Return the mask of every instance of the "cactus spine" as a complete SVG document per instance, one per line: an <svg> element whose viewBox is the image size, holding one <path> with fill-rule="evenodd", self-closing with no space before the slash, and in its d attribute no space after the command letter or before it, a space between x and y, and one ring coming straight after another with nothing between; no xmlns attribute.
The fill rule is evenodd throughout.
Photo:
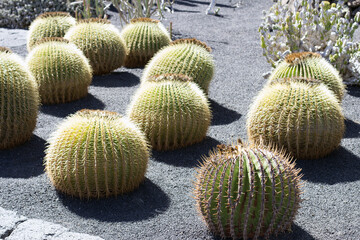
<svg viewBox="0 0 360 240"><path fill-rule="evenodd" d="M127 51L126 46L117 28L108 21L109 20L92 18L90 19L82 20L76 25L70 29L64 37L73 43L84 52L85 56L90 60L94 75L107 74L120 67L123 65Z"/></svg>
<svg viewBox="0 0 360 240"><path fill-rule="evenodd" d="M269 78L268 83L270 83L278 78L290 78L295 77L310 78L317 79L324 83L330 90L334 92L340 102L343 97L345 89L342 79L339 73L326 59L322 58L320 54L316 53L308 52L302 52L300 53L294 53L290 54L285 57L285 61L281 62L273 71Z"/></svg>
<svg viewBox="0 0 360 240"><path fill-rule="evenodd" d="M29 140L36 125L39 105L39 95L37 85L31 73L28 71L24 62L21 58L6 48L0 47L0 149L10 148Z"/></svg>
<svg viewBox="0 0 360 240"><path fill-rule="evenodd" d="M40 15L32 22L29 28L29 32L27 38L27 46L29 53L37 41L43 38L48 37L64 37L66 32L68 31L70 27L74 26L76 24L76 20L68 13L64 12L48 12Z"/></svg>
<svg viewBox="0 0 360 240"><path fill-rule="evenodd" d="M277 234L286 230L290 230L300 204L300 179L299 170L295 169L287 156L280 152L257 146L234 145L230 146L219 145L216 151L206 158L199 169L195 186L195 197L198 209L210 230L223 238L241 239L256 239L261 236L267 238L272 234Z"/></svg>
<svg viewBox="0 0 360 240"><path fill-rule="evenodd" d="M130 24L126 25L122 31L121 30L121 35L124 40L129 51L126 57L125 62L125 67L132 68L145 66L148 61L153 57L155 53L163 47L168 45L171 41L170 35L162 24L157 20L152 19L148 18L139 18L131 20Z"/></svg>
<svg viewBox="0 0 360 240"><path fill-rule="evenodd" d="M214 72L214 61L212 55L210 54L211 50L205 43L195 39L179 39L171 43L170 46L165 47L158 52L151 60L145 68L141 81L144 82L153 75L164 74L168 73L183 74L193 78L193 81L198 84L201 89L207 94Z"/></svg>
<svg viewBox="0 0 360 240"><path fill-rule="evenodd" d="M51 104L69 102L86 96L88 92L88 87L92 80L92 70L87 58L84 55L74 44L70 44L68 40L61 38L44 38L36 43L36 47L31 51L27 58L27 63L30 70L33 74L39 86L39 90L42 103Z"/></svg>
<svg viewBox="0 0 360 240"><path fill-rule="evenodd" d="M112 196L132 191L137 188L144 178L147 166L149 155L149 148L144 135L135 125L128 120L117 113L97 110L86 110L81 110L70 116L63 122L53 134L49 142L49 145L46 151L45 161L46 171L51 181L57 190L67 194L81 198L99 198Z"/></svg>
<svg viewBox="0 0 360 240"><path fill-rule="evenodd" d="M188 78L181 75L167 75L163 76L154 76L154 78L163 78L160 80L145 82L135 95L133 100L128 110L129 118L136 122L146 135L153 148L157 150L169 150L183 147L194 144L201 141L206 137L206 133L211 121L211 114L208 101L201 89L194 83L188 81ZM178 79L176 82L174 78Z"/></svg>
<svg viewBox="0 0 360 240"><path fill-rule="evenodd" d="M273 144L286 149L295 157L301 159L313 159L323 157L335 150L338 146L344 133L344 118L338 101L334 94L323 84L307 84L299 82L290 82L286 83L276 83L267 87L262 90L249 110L247 122L247 129L250 142L254 143Z"/></svg>

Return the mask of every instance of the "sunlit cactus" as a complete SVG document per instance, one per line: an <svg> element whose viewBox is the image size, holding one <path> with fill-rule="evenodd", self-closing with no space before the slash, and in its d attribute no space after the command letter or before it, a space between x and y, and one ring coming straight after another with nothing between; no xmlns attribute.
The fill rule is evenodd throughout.
<svg viewBox="0 0 360 240"><path fill-rule="evenodd" d="M127 51L125 43L121 37L119 31L115 26L111 24L109 20L104 19L90 18L91 19L80 20L77 25L76 25L70 29L64 37L73 43L84 52L85 56L90 60L94 75L108 74L115 70L123 65Z"/></svg>
<svg viewBox="0 0 360 240"><path fill-rule="evenodd" d="M201 141L206 137L206 133L211 121L211 114L208 101L202 90L194 83L189 81L188 77L180 75L169 75L155 76L153 81L149 81L143 84L136 93L128 111L129 118L133 120L145 133L153 148L157 150L169 150L183 147L194 144Z"/></svg>
<svg viewBox="0 0 360 240"><path fill-rule="evenodd" d="M27 69L23 60L9 49L0 47L0 149L10 148L21 144L30 139L31 136L36 125L39 105L39 95L37 85L34 78Z"/></svg>
<svg viewBox="0 0 360 240"><path fill-rule="evenodd" d="M141 81L144 82L148 80L148 78L154 75L170 73L183 74L193 78L193 81L198 84L201 89L207 94L209 89L210 82L213 77L215 67L213 58L211 54L211 48L201 41L194 39L181 39L174 41L168 46L160 50L151 60L147 65L142 76Z"/></svg>
<svg viewBox="0 0 360 240"><path fill-rule="evenodd" d="M276 83L264 88L256 98L249 111L247 121L247 125L248 137L252 143L274 144L280 148L284 148L295 157L301 159L314 159L326 156L338 147L344 134L344 117L338 101L333 92L331 91L323 84L295 82Z"/></svg>
<svg viewBox="0 0 360 240"><path fill-rule="evenodd" d="M160 22L160 21L148 18L135 18L137 19L132 19L130 23L124 27L125 28L121 31L121 35L124 40L129 51L126 57L125 62L125 67L132 68L137 67L141 67L145 66L148 61L153 57L155 53L163 47L168 45L171 41L170 35L163 25Z"/></svg>
<svg viewBox="0 0 360 240"><path fill-rule="evenodd" d="M326 59L322 58L320 54L316 53L308 52L302 52L300 53L293 53L286 56L284 61L281 62L273 71L268 81L269 83L279 78L288 78L297 77L310 78L317 79L324 83L329 89L333 91L339 100L341 101L343 97L345 89L342 79L339 73Z"/></svg>
<svg viewBox="0 0 360 240"><path fill-rule="evenodd" d="M36 80L39 86L39 90L42 103L48 104L61 103L73 101L86 96L88 93L88 88L92 80L92 70L87 58L84 55L76 46L65 39L61 38L44 38L36 43L36 45L27 57L27 63L29 68Z"/></svg>
<svg viewBox="0 0 360 240"><path fill-rule="evenodd" d="M243 239L263 237L268 238L286 230L291 230L291 225L300 206L300 179L299 170L295 168L288 156L281 152L261 146L247 146L240 143L232 146L219 145L217 150L206 157L198 170L195 185L195 197L198 209L211 232L223 238Z"/></svg>
<svg viewBox="0 0 360 240"><path fill-rule="evenodd" d="M27 45L28 51L31 51L35 43L45 37L64 37L66 32L68 31L70 27L74 26L76 23L76 19L72 17L69 13L65 12L47 12L38 16L31 24L29 28L29 32L27 38Z"/></svg>
<svg viewBox="0 0 360 240"><path fill-rule="evenodd" d="M66 194L82 198L100 198L114 196L132 191L137 188L143 182L147 167L149 156L149 148L144 134L131 122L117 113L105 111L84 109L79 111L65 119L54 133L49 141L49 145L46 151L45 161L46 171L51 181L57 190Z"/></svg>

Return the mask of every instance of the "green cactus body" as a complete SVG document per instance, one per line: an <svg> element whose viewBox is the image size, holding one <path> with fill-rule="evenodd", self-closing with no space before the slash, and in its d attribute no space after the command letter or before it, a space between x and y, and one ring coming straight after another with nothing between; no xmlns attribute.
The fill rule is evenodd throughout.
<svg viewBox="0 0 360 240"><path fill-rule="evenodd" d="M147 167L149 156L149 148L144 135L136 126L127 119L116 113L105 111L84 109L86 110L81 110L70 116L63 122L53 134L49 142L49 145L46 151L45 161L46 171L51 181L57 190L66 194L82 198L100 198L114 196L132 191L138 187L144 179Z"/></svg>
<svg viewBox="0 0 360 240"><path fill-rule="evenodd" d="M249 111L247 121L247 131L251 143L275 144L280 148L284 148L295 157L301 159L314 159L323 157L330 153L338 147L344 133L344 117L339 102L333 93L323 84L309 84L298 82L290 82L286 83L276 83L264 88L257 97L254 102Z"/></svg>
<svg viewBox="0 0 360 240"><path fill-rule="evenodd" d="M152 19L148 18L139 18L135 19L132 19L130 24L126 25L120 34L124 40L129 51L126 57L124 66L130 68L140 67L144 67L149 60L153 57L155 53L163 47L168 45L171 41L170 35L162 24L157 20Z"/></svg>
<svg viewBox="0 0 360 240"><path fill-rule="evenodd" d="M37 85L35 80L29 71L28 71L24 62L20 57L13 53L8 49L0 47L0 149L10 148L29 140L36 125L39 105L39 95Z"/></svg>
<svg viewBox="0 0 360 240"><path fill-rule="evenodd" d="M91 83L92 79L92 70L87 58L84 55L74 44L70 44L68 40L61 38L45 38L37 42L37 44L27 57L27 63L30 70L34 76L39 86L39 90L42 103L48 104L61 103L73 101L86 96L88 93L88 87Z"/></svg>
<svg viewBox="0 0 360 240"><path fill-rule="evenodd" d="M281 62L273 71L269 78L268 83L270 83L275 80L279 78L288 78L297 77L310 78L317 79L324 83L329 89L333 91L339 100L340 102L343 97L345 89L342 79L338 71L325 59L321 57L318 53L306 52L302 52L300 53L294 53L290 54L285 57L285 61Z"/></svg>
<svg viewBox="0 0 360 240"><path fill-rule="evenodd" d="M194 144L201 141L206 137L206 133L211 121L211 114L208 101L202 90L194 82L189 82L187 77L171 75L155 76L153 78L162 78L162 81L151 81L144 83L135 95L133 100L128 110L128 114L129 118L136 122L146 135L153 148L157 150L169 150L183 147ZM175 81L171 78L178 78L178 81Z"/></svg>
<svg viewBox="0 0 360 240"><path fill-rule="evenodd" d="M144 82L148 80L152 75L156 75L170 73L183 74L193 78L193 81L198 84L203 91L207 94L214 72L214 61L212 55L210 54L211 50L206 44L194 39L179 39L171 43L170 46L165 47L156 54L147 65L142 76L141 81Z"/></svg>
<svg viewBox="0 0 360 240"><path fill-rule="evenodd" d="M107 74L120 67L124 64L125 57L127 52L125 43L121 37L118 29L107 20L103 19L98 19L90 18L92 19L82 20L76 25L69 30L65 36L66 39L73 43L84 52L85 56L90 60L94 75Z"/></svg>
<svg viewBox="0 0 360 240"><path fill-rule="evenodd" d="M27 47L29 52L31 51L37 41L45 37L64 37L66 32L73 26L76 24L76 19L72 17L69 13L63 12L48 12L40 15L32 22L29 28L29 32L27 38Z"/></svg>
<svg viewBox="0 0 360 240"><path fill-rule="evenodd" d="M239 145L221 147L205 159L198 171L197 179L195 183L195 197L198 209L210 230L223 238L242 239L256 239L261 236L267 238L271 235L291 229L291 225L296 215L301 202L300 195L300 181L299 170L295 169L287 156L282 153L257 146L251 147Z"/></svg>

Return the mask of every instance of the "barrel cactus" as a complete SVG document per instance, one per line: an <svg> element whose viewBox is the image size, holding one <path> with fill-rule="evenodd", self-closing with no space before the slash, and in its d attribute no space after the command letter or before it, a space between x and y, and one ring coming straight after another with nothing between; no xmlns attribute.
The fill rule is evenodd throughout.
<svg viewBox="0 0 360 240"><path fill-rule="evenodd" d="M300 179L299 170L295 168L289 157L281 152L260 146L249 146L241 144L228 146L220 145L217 150L206 157L198 171L195 184L195 197L198 209L210 230L215 234L223 238L242 239L256 239L262 236L266 238L273 234L277 234L285 230L289 230L300 206L301 200Z"/></svg>
<svg viewBox="0 0 360 240"><path fill-rule="evenodd" d="M81 50L64 38L44 38L36 43L37 44L27 57L27 63L30 70L34 76L39 86L39 90L42 103L49 104L69 102L84 97L88 94L88 87L92 80L92 70L87 58L84 55Z"/></svg>
<svg viewBox="0 0 360 240"><path fill-rule="evenodd" d="M73 43L84 52L85 56L90 60L94 75L107 74L120 67L123 65L127 51L125 43L121 37L117 28L111 24L109 20L104 19L90 18L91 19L80 20L78 24L69 29L69 30L65 36L66 39Z"/></svg>
<svg viewBox="0 0 360 240"><path fill-rule="evenodd" d="M344 117L339 102L333 93L323 84L295 82L290 81L286 83L275 83L263 89L255 100L249 111L247 121L247 130L250 141L253 143L274 144L281 148L285 148L290 153L297 158L302 159L314 159L323 157L330 153L338 147L344 133Z"/></svg>
<svg viewBox="0 0 360 240"><path fill-rule="evenodd" d="M31 138L31 136L36 125L39 105L39 95L37 85L35 80L29 71L28 71L24 62L20 57L7 48L0 47L0 114L0 149L10 148L23 143Z"/></svg>
<svg viewBox="0 0 360 240"><path fill-rule="evenodd" d="M153 57L155 53L163 47L168 45L171 41L170 35L163 25L157 20L152 19L148 18L135 18L137 19L132 19L130 23L124 27L120 34L124 40L129 51L126 57L125 62L125 67L132 68L137 67L141 67L145 66L148 61Z"/></svg>
<svg viewBox="0 0 360 240"><path fill-rule="evenodd" d="M301 52L299 53L293 53L286 56L284 61L281 62L273 71L268 81L270 82L278 78L288 78L297 77L312 78L320 80L331 90L332 90L340 101L342 100L344 93L344 85L341 77L337 69L332 66L329 62L318 53L308 52Z"/></svg>
<svg viewBox="0 0 360 240"><path fill-rule="evenodd" d="M201 141L206 137L206 133L211 121L211 114L208 101L202 90L194 83L189 81L188 78L181 75L169 75L162 76L154 76L155 80L144 83L135 95L133 100L128 110L129 118L136 122L146 135L153 148L157 150L169 150L183 147L194 144ZM161 82L156 78L162 78ZM173 78L177 78L176 82Z"/></svg>
<svg viewBox="0 0 360 240"><path fill-rule="evenodd" d="M32 51L31 50L37 41L45 37L64 37L66 32L73 26L76 24L76 20L69 13L65 12L48 12L40 15L32 22L29 28L29 32L27 38L27 45L28 51Z"/></svg>
<svg viewBox="0 0 360 240"><path fill-rule="evenodd" d="M113 112L83 109L66 118L66 119L53 134L49 142L44 161L47 174L57 190L66 194L82 198L100 198L114 196L132 191L138 187L144 179L145 174L149 157L149 148L144 135L133 123L119 114Z"/></svg>
<svg viewBox="0 0 360 240"><path fill-rule="evenodd" d="M180 39L174 41L168 46L160 50L151 60L145 68L141 81L144 82L153 75L168 73L174 73L183 74L191 77L200 87L206 94L208 93L209 85L214 73L214 61L212 55L210 54L211 48L201 41L194 39Z"/></svg>

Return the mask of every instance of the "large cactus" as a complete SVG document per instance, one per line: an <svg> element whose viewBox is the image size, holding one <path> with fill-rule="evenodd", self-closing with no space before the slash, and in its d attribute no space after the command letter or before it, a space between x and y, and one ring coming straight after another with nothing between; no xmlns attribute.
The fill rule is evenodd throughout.
<svg viewBox="0 0 360 240"><path fill-rule="evenodd" d="M208 101L202 90L194 83L189 81L188 78L181 75L169 75L160 76L154 76L154 81L149 81L143 84L136 94L128 110L128 114L131 119L138 124L145 133L153 148L157 150L169 150L183 147L194 144L201 141L206 137L206 133L211 121L211 114Z"/></svg>
<svg viewBox="0 0 360 240"><path fill-rule="evenodd" d="M256 239L261 236L267 238L272 234L277 234L286 230L290 230L300 204L300 170L296 169L287 156L280 152L257 146L246 146L241 144L228 146L220 145L217 150L206 157L198 171L195 193L198 209L210 230L223 238L242 239Z"/></svg>
<svg viewBox="0 0 360 240"><path fill-rule="evenodd" d="M6 48L0 47L0 149L10 148L20 144L26 141L31 137L36 124L39 105L39 95L37 85L31 73L28 71L24 62L21 58Z"/></svg>
<svg viewBox="0 0 360 240"><path fill-rule="evenodd" d="M96 110L86 110L81 110L70 116L63 122L53 134L49 142L49 145L46 151L45 161L46 171L51 181L54 185L56 189L67 194L81 198L98 198L121 194L136 189L143 180L147 167L149 155L149 148L144 135L136 126L127 119L116 113L112 112Z"/></svg>
<svg viewBox="0 0 360 240"><path fill-rule="evenodd" d="M42 40L38 41L36 46L30 53L27 58L27 63L30 70L34 76L39 86L39 90L42 103L49 104L69 102L86 96L88 92L88 87L92 80L92 76L91 67L88 60L78 48L67 40L63 38L43 38Z"/></svg>
<svg viewBox="0 0 360 240"><path fill-rule="evenodd" d="M270 83L275 80L279 78L290 78L295 77L310 78L317 79L324 83L329 89L333 91L339 100L340 102L343 97L345 89L342 79L339 73L326 59L322 58L320 54L316 53L308 52L302 52L300 53L293 53L286 56L284 61L281 62L273 71L269 78L268 83Z"/></svg>
<svg viewBox="0 0 360 240"><path fill-rule="evenodd" d="M123 65L127 51L125 43L121 37L119 31L115 26L111 24L109 20L93 18L79 21L78 24L71 28L64 37L73 43L84 52L85 56L90 60L94 75L107 74L120 67Z"/></svg>
<svg viewBox="0 0 360 240"><path fill-rule="evenodd" d="M70 14L66 12L48 12L40 15L32 22L29 28L29 32L27 38L27 46L29 53L37 41L45 37L64 37L66 32L68 31L70 27L74 26L76 24L76 20Z"/></svg>
<svg viewBox="0 0 360 240"><path fill-rule="evenodd" d="M274 144L279 147L283 147L295 157L301 159L311 159L323 157L330 153L339 146L344 132L344 117L338 101L334 94L322 83L318 84L315 82L311 84L299 82L291 82L276 83L264 88L256 98L248 113L247 126L248 135L251 142L267 144Z"/></svg>
<svg viewBox="0 0 360 240"><path fill-rule="evenodd" d="M130 23L124 27L120 34L124 40L129 51L126 57L125 62L125 67L132 68L137 67L141 67L145 66L148 61L153 57L155 53L163 47L168 45L171 41L170 35L162 24L157 20L152 19L148 18L135 18L137 19L132 19Z"/></svg>
<svg viewBox="0 0 360 240"><path fill-rule="evenodd" d="M170 73L183 74L193 78L193 81L198 84L203 91L207 94L208 93L209 85L214 73L214 61L212 55L210 54L211 48L201 41L194 39L179 39L171 43L170 46L165 47L158 52L149 62L144 71L141 81L144 82L148 80L148 78L154 75Z"/></svg>

